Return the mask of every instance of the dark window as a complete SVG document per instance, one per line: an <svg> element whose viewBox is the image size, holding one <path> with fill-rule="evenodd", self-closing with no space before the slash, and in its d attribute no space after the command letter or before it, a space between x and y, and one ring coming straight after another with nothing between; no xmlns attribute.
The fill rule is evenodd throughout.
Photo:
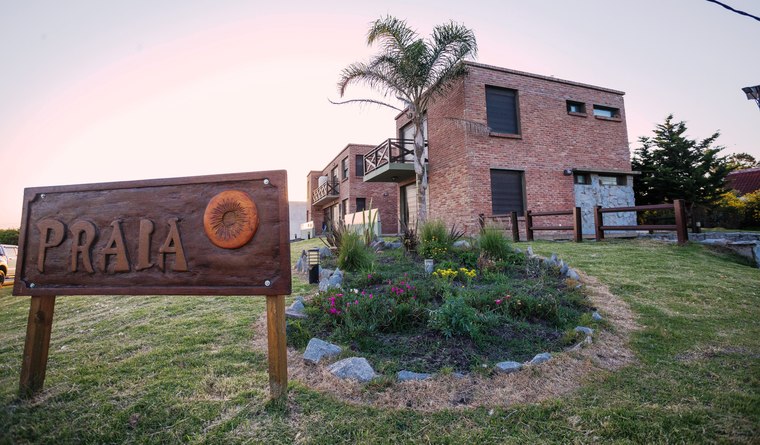
<svg viewBox="0 0 760 445"><path fill-rule="evenodd" d="M517 90L486 86L486 104L488 125L492 132L511 134L519 134L517 103Z"/></svg>
<svg viewBox="0 0 760 445"><path fill-rule="evenodd" d="M344 158L341 162L342 175L342 179L344 180L348 179L349 172L348 169L348 158Z"/></svg>
<svg viewBox="0 0 760 445"><path fill-rule="evenodd" d="M355 168L356 176L359 177L363 177L364 173L364 156L362 155L356 155L355 162Z"/></svg>
<svg viewBox="0 0 760 445"><path fill-rule="evenodd" d="M619 108L608 107L599 105L594 105L593 112L594 116L606 118L620 118L620 112Z"/></svg>
<svg viewBox="0 0 760 445"><path fill-rule="evenodd" d="M567 106L567 112L570 113L582 114L586 114L586 110L585 103L567 100L569 101L566 102Z"/></svg>
<svg viewBox="0 0 760 445"><path fill-rule="evenodd" d="M336 167L331 170L331 181L333 185L334 190L334 194L339 194L340 190L340 184L338 178L338 174L337 167Z"/></svg>
<svg viewBox="0 0 760 445"><path fill-rule="evenodd" d="M491 183L492 205L492 211L494 215L502 215L515 211L522 215L524 212L523 172L508 170L499 170L493 169L490 171Z"/></svg>
<svg viewBox="0 0 760 445"><path fill-rule="evenodd" d="M574 183L576 184L587 185L591 184L590 175L588 174L582 174L576 173L574 176Z"/></svg>
<svg viewBox="0 0 760 445"><path fill-rule="evenodd" d="M600 185L616 186L627 186L627 176L604 176L600 175L599 178Z"/></svg>
<svg viewBox="0 0 760 445"><path fill-rule="evenodd" d="M356 212L361 212L365 210L366 210L366 198L356 198Z"/></svg>
<svg viewBox="0 0 760 445"><path fill-rule="evenodd" d="M348 208L348 199L343 199L340 205L340 216L343 217L347 214Z"/></svg>

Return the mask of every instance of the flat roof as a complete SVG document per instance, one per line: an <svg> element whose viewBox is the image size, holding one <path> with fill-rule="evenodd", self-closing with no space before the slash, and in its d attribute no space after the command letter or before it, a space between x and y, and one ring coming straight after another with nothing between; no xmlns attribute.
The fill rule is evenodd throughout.
<svg viewBox="0 0 760 445"><path fill-rule="evenodd" d="M511 74L523 76L570 85L593 89L619 95L624 95L625 92L608 88L572 81L522 71L516 70L485 64L469 61L464 61L466 65L503 72Z"/></svg>

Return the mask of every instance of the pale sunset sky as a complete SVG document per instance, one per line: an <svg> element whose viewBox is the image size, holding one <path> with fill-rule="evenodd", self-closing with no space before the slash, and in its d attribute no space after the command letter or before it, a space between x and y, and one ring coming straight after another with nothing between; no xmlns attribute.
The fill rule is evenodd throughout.
<svg viewBox="0 0 760 445"><path fill-rule="evenodd" d="M28 187L287 169L291 201L305 201L307 171L321 169L349 142L375 144L394 135L393 110L328 103L328 98L338 99L336 84L341 70L351 62L367 60L376 50L365 45L368 23L388 13L405 19L424 36L436 25L452 19L474 30L479 44L479 62L625 91L626 114L631 152L638 146L637 138L647 134L670 113L687 122L690 137L702 139L720 129L724 153L747 152L760 159L760 109L741 92L742 87L760 84L760 23L702 0L403 1L154 1L0 1L0 154L2 158L0 228L16 228L20 225L23 188ZM759 0L724 0L734 7L760 16ZM351 97L361 97L362 90L355 89Z"/></svg>

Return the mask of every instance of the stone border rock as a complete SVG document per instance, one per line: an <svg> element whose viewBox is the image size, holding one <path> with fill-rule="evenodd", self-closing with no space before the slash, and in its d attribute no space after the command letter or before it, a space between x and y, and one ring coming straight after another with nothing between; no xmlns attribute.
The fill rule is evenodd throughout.
<svg viewBox="0 0 760 445"><path fill-rule="evenodd" d="M589 298L605 316L612 329L597 332L598 341L592 342L593 329L579 326L576 331L586 334L585 340L566 350L553 356L547 353L539 354L527 363L499 362L492 377L472 373L464 375L458 373L427 376L422 373L400 372L396 375L398 381L382 392L365 391L363 383L367 377L350 376L346 378L335 377L348 361L357 363L363 359L355 356L324 367L308 364L297 350L288 349L288 364L290 378L345 402L388 408L408 408L424 411L481 406L510 405L516 403L531 403L558 397L573 391L583 384L601 377L607 372L616 370L635 362L634 354L627 346L630 333L639 328L630 307L596 279L575 271L579 280L586 289ZM266 352L266 320L263 314L255 325L254 348ZM377 375L368 363L369 368L364 375ZM526 254L537 258L529 247ZM555 258L556 266L561 267L560 260ZM598 312L591 317L602 317ZM524 372L527 368L533 372Z"/></svg>

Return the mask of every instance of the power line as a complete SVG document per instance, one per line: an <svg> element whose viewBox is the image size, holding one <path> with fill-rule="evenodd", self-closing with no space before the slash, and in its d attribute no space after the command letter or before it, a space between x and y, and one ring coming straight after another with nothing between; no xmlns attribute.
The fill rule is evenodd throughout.
<svg viewBox="0 0 760 445"><path fill-rule="evenodd" d="M760 21L760 17L755 16L746 12L732 8L732 7L721 2L716 0L705 0L719 5L729 10L738 14L752 18L758 21Z"/></svg>

